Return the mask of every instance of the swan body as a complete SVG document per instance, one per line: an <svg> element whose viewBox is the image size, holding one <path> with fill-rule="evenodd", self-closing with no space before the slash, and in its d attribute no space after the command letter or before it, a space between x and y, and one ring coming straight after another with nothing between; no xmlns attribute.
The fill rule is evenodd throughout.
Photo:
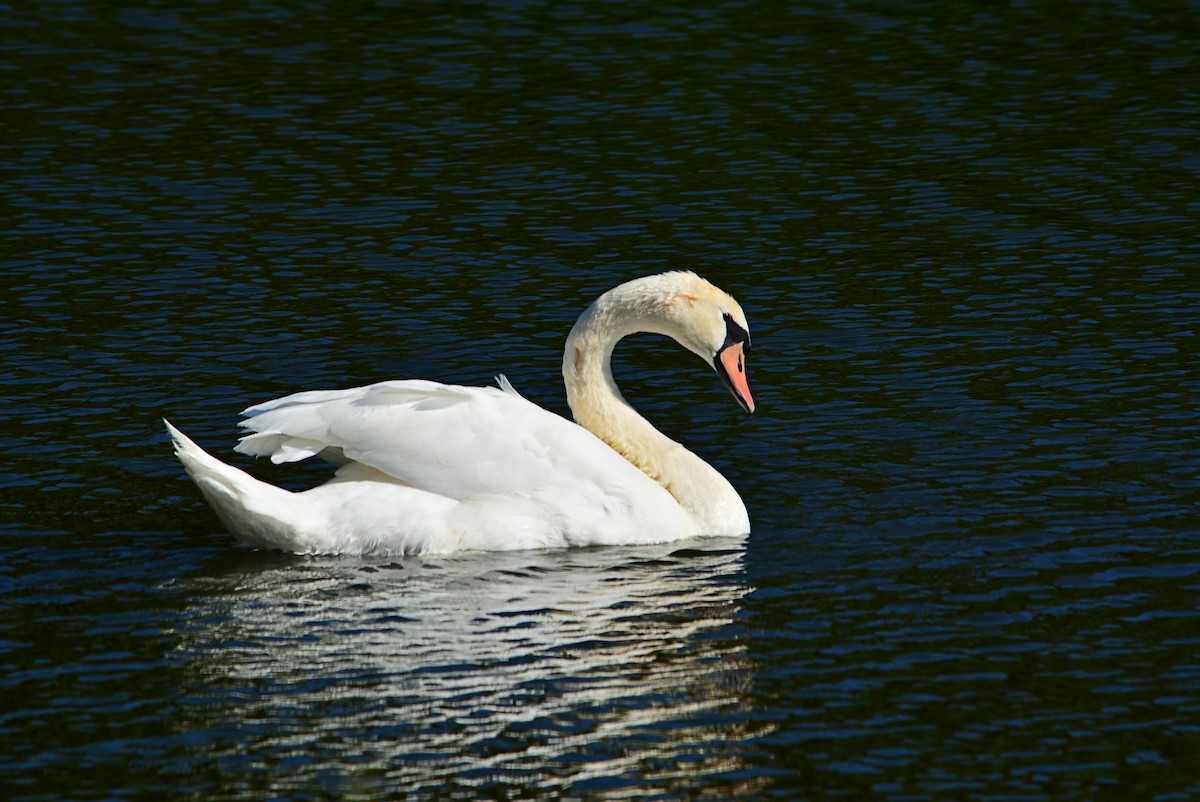
<svg viewBox="0 0 1200 802"><path fill-rule="evenodd" d="M352 389L302 392L248 408L241 426L249 430L235 450L281 463L319 456L339 466L330 482L296 493L268 484L212 457L167 422L178 458L228 529L247 545L305 554L416 554L665 542L695 536L741 535L750 532L745 505L727 480L695 454L658 432L622 398L611 375L610 358L616 342L632 332L647 331L668 335L712 363L747 413L755 407L745 379L744 353L750 341L744 315L734 299L693 273L674 272L633 280L605 293L584 312L568 337L562 364L573 423L522 398L502 376L499 388L454 386L423 380L389 381Z"/></svg>

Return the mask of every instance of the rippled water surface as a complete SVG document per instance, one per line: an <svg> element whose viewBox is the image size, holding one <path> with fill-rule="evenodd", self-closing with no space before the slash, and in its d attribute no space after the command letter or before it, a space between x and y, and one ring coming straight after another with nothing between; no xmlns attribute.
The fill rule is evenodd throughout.
<svg viewBox="0 0 1200 802"><path fill-rule="evenodd" d="M1200 417L1196 327L1200 311L1200 114L1196 15L1176 4L714 3L22 4L0 8L0 249L3 466L0 470L0 796L6 799L771 798L787 799L1172 800L1200 798ZM695 268L743 301L755 336L749 371L759 413L744 419L709 370L677 347L641 336L617 350L625 394L659 426L720 467L749 503L751 537L637 548L373 560L292 557L237 548L175 463L158 419L165 416L220 456L293 488L322 480L322 467L254 465L230 453L239 409L285 393L412 376L475 384L503 371L529 398L564 413L558 350L575 315L602 290L638 274Z"/></svg>

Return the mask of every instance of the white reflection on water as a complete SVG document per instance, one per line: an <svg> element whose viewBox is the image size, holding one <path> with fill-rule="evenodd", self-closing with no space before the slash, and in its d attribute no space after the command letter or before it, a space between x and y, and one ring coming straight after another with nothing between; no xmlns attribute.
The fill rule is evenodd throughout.
<svg viewBox="0 0 1200 802"><path fill-rule="evenodd" d="M749 588L742 571L743 539L723 539L634 548L487 554L383 563L337 559L304 559L239 553L237 566L198 581L194 626L179 634L194 684L188 693L203 700L184 727L239 733L225 757L269 764L286 756L294 764L270 786L282 791L312 774L368 773L386 783L404 781L407 788L446 783L469 787L528 783L544 788L635 787L648 776L674 785L743 769L740 746L750 737L747 708L752 669L735 616Z"/></svg>

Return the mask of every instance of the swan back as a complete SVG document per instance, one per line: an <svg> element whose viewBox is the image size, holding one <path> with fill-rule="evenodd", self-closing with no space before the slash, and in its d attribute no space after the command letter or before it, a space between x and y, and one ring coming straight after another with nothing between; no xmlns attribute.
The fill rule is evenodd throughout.
<svg viewBox="0 0 1200 802"><path fill-rule="evenodd" d="M523 399L505 380L504 389L455 386L420 380L389 381L345 390L303 392L246 409L242 427L252 432L241 439L236 451L283 462L319 455L344 466L337 473L342 482L367 477L463 503L458 509L458 530L496 530L505 510L522 512L529 504L542 511L539 527L525 526L526 534L504 538L511 548L627 542L635 537L698 534L694 526L659 485L637 471L590 432ZM479 519L479 525L465 525L464 515Z"/></svg>

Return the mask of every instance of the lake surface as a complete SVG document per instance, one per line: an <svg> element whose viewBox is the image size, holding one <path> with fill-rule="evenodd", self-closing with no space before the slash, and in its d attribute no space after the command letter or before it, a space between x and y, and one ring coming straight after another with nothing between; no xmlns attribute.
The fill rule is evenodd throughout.
<svg viewBox="0 0 1200 802"><path fill-rule="evenodd" d="M1 191L0 429L7 454L0 472L0 796L6 799L583 799L1178 800L1200 798L1200 278L1200 32L1193 12L1172 4L741 3L214 3L26 3L0 9ZM653 422L719 467L746 498L754 529L746 540L698 540L655 547L374 560L293 557L236 547L175 462L159 419L167 418L219 456L295 489L323 480L324 467L255 465L231 452L239 409L286 393L413 376L476 385L504 372L528 398L565 413L558 369L564 335L587 302L621 280L666 269L695 269L739 297L755 338L748 369L759 412L744 418L708 368L674 345L646 335L617 349L622 390Z"/></svg>

